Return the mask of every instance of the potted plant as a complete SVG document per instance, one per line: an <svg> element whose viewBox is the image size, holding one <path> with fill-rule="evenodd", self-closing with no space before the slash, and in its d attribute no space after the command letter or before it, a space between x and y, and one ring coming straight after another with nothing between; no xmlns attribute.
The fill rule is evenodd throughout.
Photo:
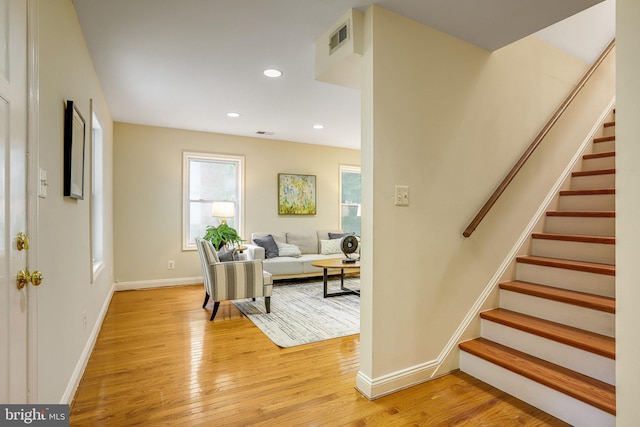
<svg viewBox="0 0 640 427"><path fill-rule="evenodd" d="M223 223L218 226L207 226L206 233L203 239L210 241L216 250L219 251L223 247L228 244L232 246L239 245L244 241L238 234L236 230L225 223Z"/></svg>

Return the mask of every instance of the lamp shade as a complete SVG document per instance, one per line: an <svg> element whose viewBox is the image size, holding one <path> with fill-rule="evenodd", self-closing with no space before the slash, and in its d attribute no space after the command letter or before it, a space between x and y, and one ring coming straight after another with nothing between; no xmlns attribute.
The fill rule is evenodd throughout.
<svg viewBox="0 0 640 427"><path fill-rule="evenodd" d="M213 203L212 216L220 218L233 218L235 215L235 206L234 202L229 202L217 201Z"/></svg>

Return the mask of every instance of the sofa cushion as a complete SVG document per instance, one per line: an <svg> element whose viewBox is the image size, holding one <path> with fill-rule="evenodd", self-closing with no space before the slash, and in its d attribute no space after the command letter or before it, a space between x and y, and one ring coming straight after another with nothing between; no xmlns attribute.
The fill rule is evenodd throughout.
<svg viewBox="0 0 640 427"><path fill-rule="evenodd" d="M304 262L300 261L304 258L279 257L270 259L263 261L263 269L275 276L299 275L304 273Z"/></svg>
<svg viewBox="0 0 640 427"><path fill-rule="evenodd" d="M328 240L320 240L321 249L319 254L326 255L338 254L342 252L340 247L341 239L330 239Z"/></svg>
<svg viewBox="0 0 640 427"><path fill-rule="evenodd" d="M285 232L255 232L253 233L252 234L251 239L254 243L256 238L263 238L269 235L273 236L274 242L287 243L286 234Z"/></svg>
<svg viewBox="0 0 640 427"><path fill-rule="evenodd" d="M268 235L263 238L253 238L254 242L259 246L263 247L265 250L265 259L277 258L279 254L278 247L272 235Z"/></svg>
<svg viewBox="0 0 640 427"><path fill-rule="evenodd" d="M318 254L318 244L317 235L315 231L309 232L287 232L287 243L296 245L300 248L301 254Z"/></svg>
<svg viewBox="0 0 640 427"><path fill-rule="evenodd" d="M301 252L298 246L294 245L295 244L281 243L276 241L280 257L292 257L297 258L301 256Z"/></svg>
<svg viewBox="0 0 640 427"><path fill-rule="evenodd" d="M344 233L334 233L330 232L328 233L329 239L340 239L343 237L350 235L355 235L355 233L354 232Z"/></svg>

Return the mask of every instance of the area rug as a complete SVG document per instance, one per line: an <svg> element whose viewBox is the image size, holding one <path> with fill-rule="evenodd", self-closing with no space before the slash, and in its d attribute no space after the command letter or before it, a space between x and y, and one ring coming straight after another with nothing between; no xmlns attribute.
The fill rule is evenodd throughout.
<svg viewBox="0 0 640 427"><path fill-rule="evenodd" d="M273 291L271 299L271 313L265 313L264 298L258 298L254 301L250 300L233 300L233 304L279 347L286 348L359 333L360 329L360 301L358 295L347 295L323 298L323 287L322 280L306 281L276 282L273 287ZM345 287L352 289L359 289L359 278L345 278ZM340 280L334 278L329 281L329 292L340 290Z"/></svg>

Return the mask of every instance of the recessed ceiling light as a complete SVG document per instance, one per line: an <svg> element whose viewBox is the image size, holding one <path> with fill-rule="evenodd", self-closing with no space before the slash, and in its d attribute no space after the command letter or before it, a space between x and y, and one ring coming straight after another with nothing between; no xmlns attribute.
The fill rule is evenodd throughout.
<svg viewBox="0 0 640 427"><path fill-rule="evenodd" d="M229 117L235 118L240 117L240 113L234 112L228 112L225 114Z"/></svg>
<svg viewBox="0 0 640 427"><path fill-rule="evenodd" d="M319 130L324 129L324 125L320 124L314 124L313 127L313 129Z"/></svg>
<svg viewBox="0 0 640 427"><path fill-rule="evenodd" d="M268 77L275 78L282 76L282 72L280 70L274 69L265 69L263 73L264 75Z"/></svg>

